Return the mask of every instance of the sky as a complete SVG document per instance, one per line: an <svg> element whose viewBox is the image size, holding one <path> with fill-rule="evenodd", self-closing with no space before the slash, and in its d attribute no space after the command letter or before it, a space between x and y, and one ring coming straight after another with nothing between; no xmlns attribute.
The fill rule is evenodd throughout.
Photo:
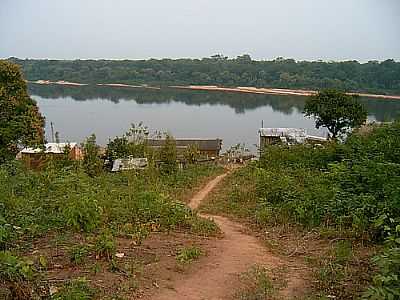
<svg viewBox="0 0 400 300"><path fill-rule="evenodd" d="M292 58L298 60L356 60L360 61L394 59L400 62L400 0L212 0L36 0L0 0L0 57L67 59L136 59L159 58L201 58L220 53L230 57L235 57L242 54L250 54L253 59L273 59L277 57Z"/></svg>

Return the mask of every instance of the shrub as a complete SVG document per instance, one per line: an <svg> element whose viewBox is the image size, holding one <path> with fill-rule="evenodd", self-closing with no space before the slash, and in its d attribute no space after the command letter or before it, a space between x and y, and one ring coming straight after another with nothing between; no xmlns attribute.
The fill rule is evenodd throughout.
<svg viewBox="0 0 400 300"><path fill-rule="evenodd" d="M202 251L199 247L195 246L189 246L191 247L186 247L182 249L179 250L176 257L176 260L180 263L186 264L192 262L192 261L197 259L202 255Z"/></svg>
<svg viewBox="0 0 400 300"><path fill-rule="evenodd" d="M52 296L52 300L91 300L95 294L95 290L89 286L88 281L84 278L78 278L74 280L73 280L65 285L61 290Z"/></svg>
<svg viewBox="0 0 400 300"><path fill-rule="evenodd" d="M96 228L100 221L101 210L97 203L96 199L91 194L87 195L71 194L66 200L65 207L63 211L64 217L68 226L70 226L76 230L82 230L87 232L91 231Z"/></svg>
<svg viewBox="0 0 400 300"><path fill-rule="evenodd" d="M0 281L5 283L11 294L11 299L22 300L27 299L31 299L33 293L31 283L36 275L35 270L33 266L33 262L13 255L10 251L0 251Z"/></svg>
<svg viewBox="0 0 400 300"><path fill-rule="evenodd" d="M164 145L161 147L160 152L160 159L162 163L160 167L161 172L165 174L171 174L176 173L178 167L177 162L177 153L176 144L174 139L171 135L167 134L166 136Z"/></svg>
<svg viewBox="0 0 400 300"><path fill-rule="evenodd" d="M99 147L96 143L96 137L94 134L89 137L88 137L83 145L83 152L84 156L83 165L85 172L91 177L98 176L102 171L103 166L103 162L100 158L99 155Z"/></svg>
<svg viewBox="0 0 400 300"><path fill-rule="evenodd" d="M89 255L90 249L87 245L77 245L73 247L72 247L69 252L70 262L76 265L83 263L84 259Z"/></svg>
<svg viewBox="0 0 400 300"><path fill-rule="evenodd" d="M114 237L110 231L106 230L99 235L99 236L96 241L95 246L96 255L99 257L106 258L107 260L111 260L115 254L116 250L116 242Z"/></svg>
<svg viewBox="0 0 400 300"><path fill-rule="evenodd" d="M364 299L378 300L383 299L400 299L400 247L396 246L390 248L380 255L374 258L374 262L376 263L379 268L379 272L373 279L373 285L367 290L363 296Z"/></svg>
<svg viewBox="0 0 400 300"><path fill-rule="evenodd" d="M145 157L147 151L148 153L148 148L146 143L146 139L149 134L149 129L141 123L136 125L131 123L131 128L121 137L116 137L108 143L106 150L106 156L108 161L111 162L117 158L138 157Z"/></svg>

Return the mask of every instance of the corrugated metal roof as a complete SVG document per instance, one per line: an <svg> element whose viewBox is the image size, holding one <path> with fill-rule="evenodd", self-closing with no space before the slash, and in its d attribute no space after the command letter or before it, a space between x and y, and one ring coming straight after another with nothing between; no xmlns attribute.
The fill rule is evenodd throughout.
<svg viewBox="0 0 400 300"><path fill-rule="evenodd" d="M306 130L301 128L260 128L259 131L260 137L275 137L280 138L283 143L291 144L294 143L303 143L306 141L307 135Z"/></svg>
<svg viewBox="0 0 400 300"><path fill-rule="evenodd" d="M317 141L326 142L328 139L326 137L322 137L318 136L307 135L307 139L313 141Z"/></svg>
<svg viewBox="0 0 400 300"><path fill-rule="evenodd" d="M197 146L199 151L210 151L221 150L222 140L220 139L175 139L176 147L179 148L187 147L191 145L195 145ZM165 143L165 139L148 139L147 142L149 146L154 147L162 147Z"/></svg>
<svg viewBox="0 0 400 300"><path fill-rule="evenodd" d="M46 153L61 154L64 152L65 146L66 148L68 144L70 148L74 148L77 144L78 143L48 143L44 145L44 152L42 148L33 148L29 147L25 148L20 152L22 153L27 154Z"/></svg>
<svg viewBox="0 0 400 300"><path fill-rule="evenodd" d="M260 136L267 137L273 137L292 136L302 136L306 137L306 130L301 128L260 128L259 131Z"/></svg>
<svg viewBox="0 0 400 300"><path fill-rule="evenodd" d="M114 160L112 170L110 171L114 172L127 170L138 169L143 169L147 167L148 165L148 159L146 158L126 158L124 159L118 159Z"/></svg>

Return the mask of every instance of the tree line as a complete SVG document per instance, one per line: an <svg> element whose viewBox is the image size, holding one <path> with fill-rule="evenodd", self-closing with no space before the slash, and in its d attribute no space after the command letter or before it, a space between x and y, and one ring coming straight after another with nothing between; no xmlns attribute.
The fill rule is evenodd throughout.
<svg viewBox="0 0 400 300"><path fill-rule="evenodd" d="M264 60L260 61L254 60L248 55L244 55L233 58L229 58L222 55L215 55L209 58L197 59L164 59L134 60L46 60L9 58L9 60L21 66L27 80L37 80L41 79L54 80L63 80L88 83L112 83L145 84L161 86L170 85L204 85L245 86L287 88L318 89L334 88L348 91L393 94L400 94L400 63L390 59L381 62L377 61L371 61L364 63L356 61L328 62L320 61L297 61L280 57L271 61Z"/></svg>

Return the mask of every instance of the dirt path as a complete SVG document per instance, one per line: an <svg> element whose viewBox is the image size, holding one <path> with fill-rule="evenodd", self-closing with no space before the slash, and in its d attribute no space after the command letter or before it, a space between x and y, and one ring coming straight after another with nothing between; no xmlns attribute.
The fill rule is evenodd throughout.
<svg viewBox="0 0 400 300"><path fill-rule="evenodd" d="M224 217L219 216L203 215L203 217L212 218L218 225L223 233L223 238L217 241L215 245L201 261L195 270L174 280L169 288L161 288L157 294L151 299L156 300L170 300L174 299L199 300L208 300L231 299L237 287L238 275L249 270L253 265L259 265L271 269L284 266L289 268L290 276L286 288L279 293L285 298L291 299L293 295L297 295L299 291L305 286L301 270L291 272L292 266L287 262L268 251L254 236L246 234L243 225L234 222ZM193 197L189 204L192 209L197 209L201 202L227 174L223 174L210 181L206 186Z"/></svg>

